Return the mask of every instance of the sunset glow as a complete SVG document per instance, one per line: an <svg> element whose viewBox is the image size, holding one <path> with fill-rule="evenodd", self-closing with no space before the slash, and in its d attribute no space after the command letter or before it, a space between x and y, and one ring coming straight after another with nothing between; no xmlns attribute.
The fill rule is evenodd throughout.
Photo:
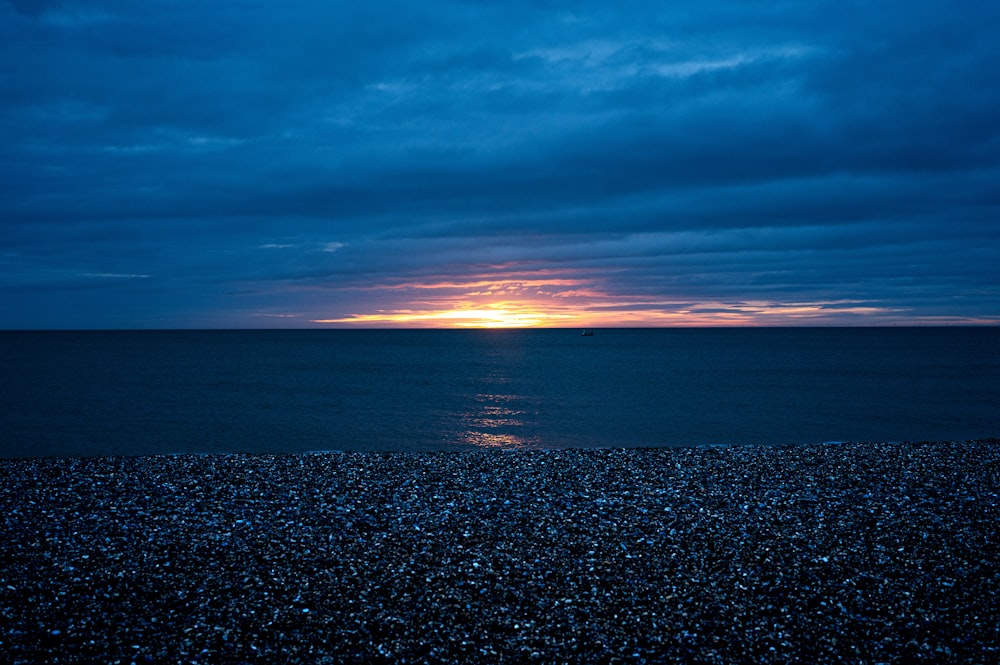
<svg viewBox="0 0 1000 665"><path fill-rule="evenodd" d="M418 312L410 310L381 311L376 313L356 315L340 319L317 320L316 323L345 323L365 325L383 325L387 324L418 327L426 326L435 327L507 328L522 327L545 327L557 325L558 319L551 315L518 303L501 303L496 306L461 308L443 311L428 311Z"/></svg>
<svg viewBox="0 0 1000 665"><path fill-rule="evenodd" d="M355 327L510 328L554 327L614 327L796 325L818 322L848 324L876 320L883 323L906 315L905 311L849 300L814 302L775 302L760 300L737 302L694 302L609 293L595 280L576 279L565 276L523 275L516 278L475 275L466 280L454 279L365 286L366 292L380 294L382 299L398 306L382 307L337 318L314 319L312 323Z"/></svg>
<svg viewBox="0 0 1000 665"><path fill-rule="evenodd" d="M354 314L348 317L315 320L316 323L415 327L501 328L552 327L578 325L585 312L581 308L579 289L583 281L556 277L551 278L539 277L520 279L487 279L477 276L466 280L415 282L368 288L390 294L393 300L402 301L401 307Z"/></svg>

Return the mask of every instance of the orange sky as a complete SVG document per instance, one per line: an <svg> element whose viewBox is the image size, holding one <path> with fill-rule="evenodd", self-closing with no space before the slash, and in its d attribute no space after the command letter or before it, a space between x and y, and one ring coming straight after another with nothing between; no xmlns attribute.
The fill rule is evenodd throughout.
<svg viewBox="0 0 1000 665"><path fill-rule="evenodd" d="M914 320L905 310L874 306L870 303L851 301L805 302L778 302L763 300L728 302L694 302L645 296L613 295L604 291L597 282L550 271L546 273L506 277L501 274L482 274L463 279L453 277L365 287L368 291L379 294L383 306L338 318L314 319L314 323L348 327L514 328L537 327L636 327L780 325L865 325L978 323L974 321L953 319ZM398 306L384 306L386 295Z"/></svg>

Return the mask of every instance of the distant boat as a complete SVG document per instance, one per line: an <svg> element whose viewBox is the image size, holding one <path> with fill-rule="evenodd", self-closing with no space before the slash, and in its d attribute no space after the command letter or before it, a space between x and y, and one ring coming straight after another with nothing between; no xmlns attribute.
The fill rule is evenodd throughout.
<svg viewBox="0 0 1000 665"><path fill-rule="evenodd" d="M588 329L589 330L583 330L581 334L583 336L591 336L595 335L593 331Z"/></svg>

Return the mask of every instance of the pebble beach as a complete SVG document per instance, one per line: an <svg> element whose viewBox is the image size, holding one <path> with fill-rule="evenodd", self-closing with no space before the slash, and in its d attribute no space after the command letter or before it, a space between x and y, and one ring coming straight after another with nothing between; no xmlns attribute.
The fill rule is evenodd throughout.
<svg viewBox="0 0 1000 665"><path fill-rule="evenodd" d="M999 662L1000 649L1000 440L633 449L121 457L0 459L0 663L661 663L792 663Z"/></svg>

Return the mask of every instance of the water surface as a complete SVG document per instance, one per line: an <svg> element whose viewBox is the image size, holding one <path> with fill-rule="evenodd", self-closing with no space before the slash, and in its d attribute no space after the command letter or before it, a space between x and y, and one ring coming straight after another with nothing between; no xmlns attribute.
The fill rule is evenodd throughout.
<svg viewBox="0 0 1000 665"><path fill-rule="evenodd" d="M313 450L423 450L493 448L664 446L722 443L806 443L836 440L917 440L977 438L1000 435L1000 328L760 328L756 329L599 329L592 338L573 330L392 330L57 332L0 332L0 357L4 379L0 388L0 457L201 452L299 452Z"/></svg>

